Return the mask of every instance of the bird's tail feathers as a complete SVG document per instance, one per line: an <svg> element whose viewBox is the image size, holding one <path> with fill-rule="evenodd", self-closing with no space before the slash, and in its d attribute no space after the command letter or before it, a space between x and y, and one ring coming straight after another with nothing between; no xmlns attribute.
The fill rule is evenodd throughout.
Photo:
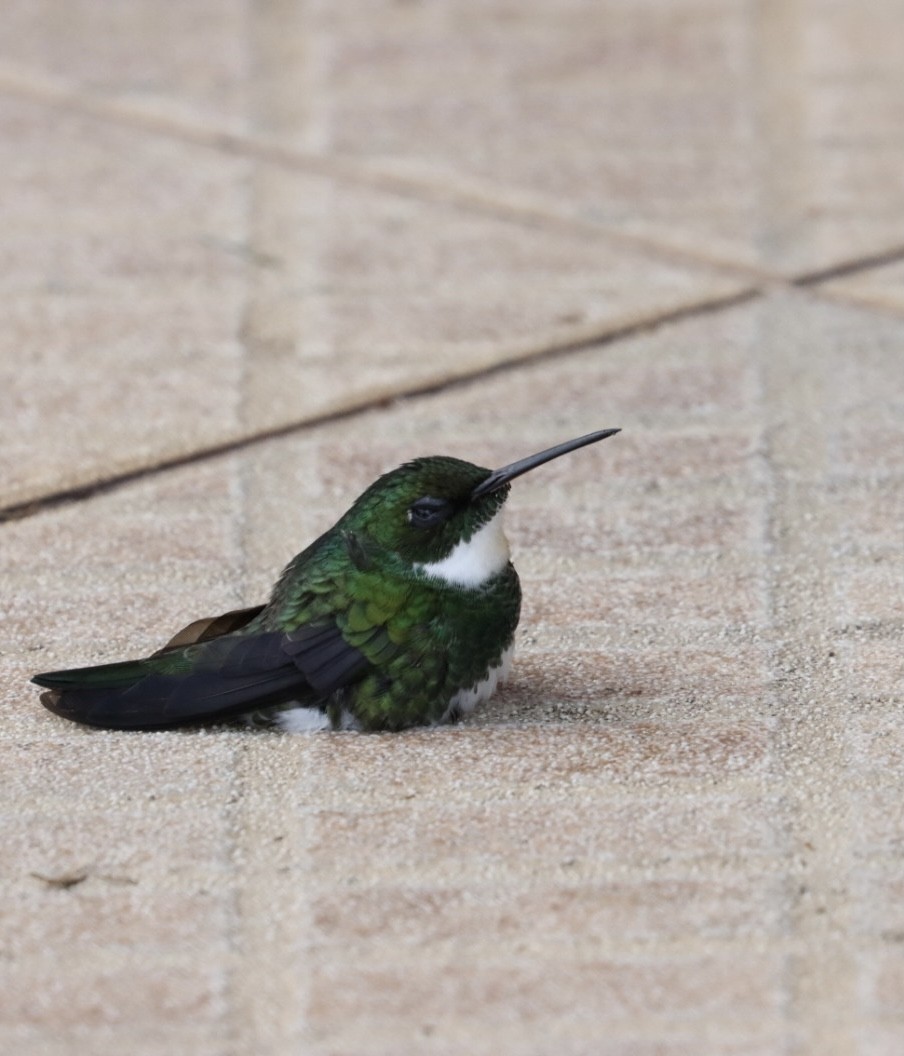
<svg viewBox="0 0 904 1056"><path fill-rule="evenodd" d="M300 671L279 646L280 634L266 634L251 636L225 636L182 648L173 648L146 659L40 674L31 681L51 691L40 698L48 709L68 719L94 726L116 729L165 728L194 722L226 720L251 710L311 696L311 690Z"/></svg>

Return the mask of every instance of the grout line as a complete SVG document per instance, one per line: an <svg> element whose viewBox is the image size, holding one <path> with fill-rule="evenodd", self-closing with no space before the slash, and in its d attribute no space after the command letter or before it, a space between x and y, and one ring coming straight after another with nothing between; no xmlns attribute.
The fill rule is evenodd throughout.
<svg viewBox="0 0 904 1056"><path fill-rule="evenodd" d="M320 178L346 182L401 197L468 211L524 226L549 229L608 242L676 266L731 275L767 288L810 289L820 296L819 284L904 259L904 246L898 245L825 267L788 274L643 235L616 229L560 208L543 195L472 179L445 182L370 161L319 154L233 129L206 125L196 120L163 114L83 91L69 83L0 63L0 91L102 120ZM852 305L877 311L889 310L889 306L851 298ZM848 303L844 291L833 291L832 302Z"/></svg>
<svg viewBox="0 0 904 1056"><path fill-rule="evenodd" d="M904 261L904 246L894 246L877 252L845 261L823 268L803 273L790 279L790 285L799 288L808 288L826 282L855 275L865 271Z"/></svg>
<svg viewBox="0 0 904 1056"><path fill-rule="evenodd" d="M84 91L68 82L0 63L0 91L97 119L214 150L327 179L340 180L392 194L489 215L498 220L563 230L586 237L607 239L625 248L691 268L723 272L760 283L775 282L785 285L788 281L753 265L711 255L644 236L614 229L576 216L572 210L558 208L541 195L520 189L501 190L496 184L475 179L446 182L364 159L352 159L317 153L227 127L215 127L187 117L177 117Z"/></svg>
<svg viewBox="0 0 904 1056"><path fill-rule="evenodd" d="M27 518L49 510L104 494L134 482L172 470L242 451L265 442L312 430L325 425L346 420L396 403L460 389L477 382L528 366L546 362L595 347L604 347L624 338L637 336L685 320L729 309L762 296L762 291L755 287L748 288L702 300L619 325L609 324L595 333L570 335L534 350L455 377L436 380L361 399L341 408L295 420L269 429L254 431L171 457L100 477L90 482L48 493L43 496L0 508L0 523Z"/></svg>
<svg viewBox="0 0 904 1056"><path fill-rule="evenodd" d="M786 342L788 304L776 304L764 311L757 343L763 393L766 462L771 494L767 514L767 575L773 633L772 662L776 685L777 745L783 771L778 777L788 810L790 907L787 937L794 951L789 1000L789 1020L802 1037L805 1050L833 1056L853 1052L851 1009L856 1008L857 967L850 945L850 908L844 900L852 869L849 723L851 710L831 662L837 614L833 548L838 510L823 481L829 461L831 386L826 383L823 366L799 343Z"/></svg>
<svg viewBox="0 0 904 1056"><path fill-rule="evenodd" d="M866 292L837 290L829 286L819 290L817 299L821 302L838 305L851 309L857 309L895 319L904 319L904 301L897 303L887 299L883 299L880 295L872 295Z"/></svg>
<svg viewBox="0 0 904 1056"><path fill-rule="evenodd" d="M343 180L397 195L479 212L509 222L567 230L572 234L615 242L636 251L687 266L741 275L754 284L741 291L655 314L623 326L607 327L594 334L570 337L471 373L365 398L342 408L232 438L187 453L146 464L0 508L0 523L20 519L109 491L142 478L239 451L256 444L353 417L396 401L431 395L536 362L610 342L686 318L731 307L763 295L768 289L805 290L821 299L879 312L901 315L896 307L837 290L819 291L820 284L904 259L904 246L896 246L827 267L784 276L736 261L721 260L641 236L611 229L557 208L543 199L526 195L516 202L492 185L473 187L441 183L370 164L322 156L224 128L210 128L197 122L155 113L81 91L66 82L0 65L0 91L170 138L334 180Z"/></svg>

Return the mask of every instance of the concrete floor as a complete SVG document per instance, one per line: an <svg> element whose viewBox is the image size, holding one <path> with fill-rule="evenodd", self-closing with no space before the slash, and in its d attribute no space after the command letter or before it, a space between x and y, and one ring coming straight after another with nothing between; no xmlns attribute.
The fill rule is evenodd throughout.
<svg viewBox="0 0 904 1056"><path fill-rule="evenodd" d="M13 0L0 35L0 712L0 1051L23 1056L485 1056L899 1056L904 1050L904 92L900 55L901 0L593 0L324 2ZM284 562L327 526L377 473L417 454L450 453L495 466L570 435L612 425L625 432L516 482L507 522L526 597L512 682L463 726L385 736L281 736L238 728L124 735L80 729L44 711L27 679L35 671L145 654L191 618L262 599Z"/></svg>

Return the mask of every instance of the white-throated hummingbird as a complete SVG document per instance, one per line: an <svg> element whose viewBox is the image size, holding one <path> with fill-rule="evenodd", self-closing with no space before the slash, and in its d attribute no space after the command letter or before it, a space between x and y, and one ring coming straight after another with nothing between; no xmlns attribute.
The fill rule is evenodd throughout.
<svg viewBox="0 0 904 1056"><path fill-rule="evenodd" d="M50 690L41 700L52 712L81 723L115 729L149 729L243 717L289 730L326 726L374 731L453 721L490 697L507 670L520 611L521 591L502 526L502 511L513 479L561 455L612 436L619 429L606 429L567 441L494 471L451 457L420 457L380 477L368 487L336 524L291 561L276 584L267 604L191 623L158 652L145 659L36 675L32 681Z"/></svg>

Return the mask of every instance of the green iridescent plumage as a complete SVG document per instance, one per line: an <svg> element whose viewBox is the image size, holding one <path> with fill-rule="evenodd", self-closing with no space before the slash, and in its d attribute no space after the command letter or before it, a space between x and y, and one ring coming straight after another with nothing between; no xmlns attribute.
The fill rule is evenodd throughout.
<svg viewBox="0 0 904 1056"><path fill-rule="evenodd" d="M510 480L549 459L612 434L613 429L577 439L493 472L457 459L437 457L414 460L374 482L334 526L288 564L266 605L191 624L158 653L146 659L39 675L33 681L52 690L41 699L49 709L76 721L113 728L149 728L249 715L256 721L281 723L300 708L321 709L335 726L384 731L451 720L490 694L513 639L520 611L520 589L500 524Z"/></svg>

